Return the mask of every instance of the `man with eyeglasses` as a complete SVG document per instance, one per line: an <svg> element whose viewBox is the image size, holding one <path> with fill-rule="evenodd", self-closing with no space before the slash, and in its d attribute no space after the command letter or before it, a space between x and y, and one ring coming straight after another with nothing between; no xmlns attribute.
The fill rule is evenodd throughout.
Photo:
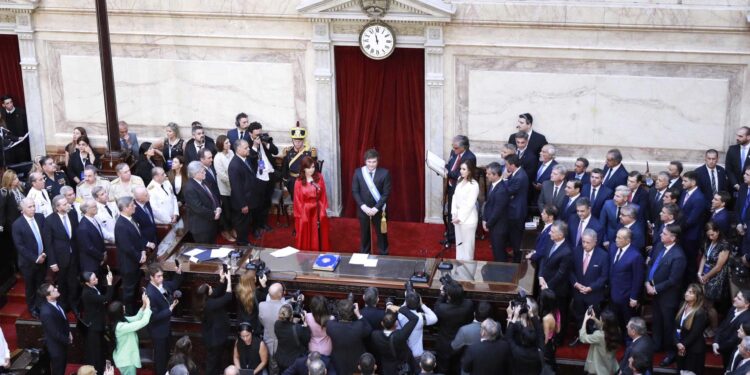
<svg viewBox="0 0 750 375"><path fill-rule="evenodd" d="M38 295L45 300L40 306L40 319L50 360L50 375L64 375L67 362L67 349L73 342L73 337L70 331L67 317L63 310L57 302L60 293L55 285L45 283L40 286L38 290Z"/></svg>
<svg viewBox="0 0 750 375"><path fill-rule="evenodd" d="M443 217L446 230L445 238L439 242L446 248L455 243L455 229L452 221L452 217L450 210L454 192L460 176L460 164L468 160L472 160L476 166L476 157L473 152L469 150L470 145L469 138L463 135L456 135L452 141L452 148L449 159L445 167L447 172L448 184L443 209Z"/></svg>

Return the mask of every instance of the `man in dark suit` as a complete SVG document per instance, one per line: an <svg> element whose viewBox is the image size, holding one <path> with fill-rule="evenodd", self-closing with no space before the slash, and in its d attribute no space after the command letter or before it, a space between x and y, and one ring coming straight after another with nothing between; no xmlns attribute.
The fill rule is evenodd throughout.
<svg viewBox="0 0 750 375"><path fill-rule="evenodd" d="M521 261L521 245L524 229L524 225L528 210L527 197L529 191L528 180L525 169L521 167L519 158L515 155L510 155L505 159L506 167L501 177L501 181L498 187L502 188L501 192L508 197L508 209L505 213L507 228L507 232L501 238L509 244L513 252L513 262L518 263ZM493 253L496 261L500 261L504 253L505 244L503 243L498 246L503 254L496 254L493 246Z"/></svg>
<svg viewBox="0 0 750 375"><path fill-rule="evenodd" d="M738 360L736 364L732 363L728 369L732 371L727 371L727 375L746 375L750 370L750 337L744 337L738 346L738 349L741 359Z"/></svg>
<svg viewBox="0 0 750 375"><path fill-rule="evenodd" d="M358 305L346 299L338 301L336 307L339 314L339 319L329 321L326 328L327 334L331 338L332 346L332 359L338 374L350 374L354 373L357 367L357 359L366 352L365 345L372 329L369 323L363 319L359 311Z"/></svg>
<svg viewBox="0 0 750 375"><path fill-rule="evenodd" d="M190 231L194 240L199 243L214 243L218 229L218 220L222 211L218 197L213 194L210 189L205 183L206 170L198 161L189 163L187 170L189 178L185 185L184 189L185 203L189 217L188 223ZM243 239L246 239L247 229L245 230ZM241 239L238 234L238 241Z"/></svg>
<svg viewBox="0 0 750 375"><path fill-rule="evenodd" d="M632 317L627 324L627 335L630 339L630 343L627 347L619 365L620 370L619 375L634 375L629 365L629 359L635 355L639 354L648 360L648 369L651 370L653 366L652 359L654 354L657 349L652 340L647 333L646 321L639 317Z"/></svg>
<svg viewBox="0 0 750 375"><path fill-rule="evenodd" d="M83 216L80 221L76 233L76 242L79 250L80 258L79 265L82 272L88 271L103 275L103 269L106 259L106 249L102 231L100 226L95 217L98 212L98 207L96 203L93 199L87 199L80 205Z"/></svg>
<svg viewBox="0 0 750 375"><path fill-rule="evenodd" d="M705 154L705 164L696 169L698 186L705 197L713 196L715 194L721 191L729 191L729 187L726 170L722 166L718 165L719 156L717 150L713 149L708 149Z"/></svg>
<svg viewBox="0 0 750 375"><path fill-rule="evenodd" d="M645 223L648 217L648 214L650 210L649 206L648 191L643 185L643 175L637 171L631 171L629 174L626 186L632 191L628 197L628 202L636 205L639 207L638 214L638 219Z"/></svg>
<svg viewBox="0 0 750 375"><path fill-rule="evenodd" d="M540 133L532 130L533 124L533 118L531 114L527 113L524 113L519 115L518 121L516 126L517 132L509 136L508 142L517 146L519 150L525 150L526 147L522 147L515 142L518 140L517 134L523 132L526 136L527 143L529 150L534 156L534 160L538 160L543 146L547 144L546 137ZM527 169L527 173L534 175L531 171Z"/></svg>
<svg viewBox="0 0 750 375"><path fill-rule="evenodd" d="M587 170L589 163L588 159L582 157L578 157L574 165L574 169L568 172L565 177L567 181L574 180L580 180L583 186L590 184L590 174Z"/></svg>
<svg viewBox="0 0 750 375"><path fill-rule="evenodd" d="M609 248L609 243L614 239L617 230L620 226L620 214L623 207L631 205L637 209L640 208L630 203L626 200L630 193L630 189L625 186L618 186L612 199L605 202L600 215L600 221L605 228L605 237L603 241L604 248Z"/></svg>
<svg viewBox="0 0 750 375"><path fill-rule="evenodd" d="M178 297L175 293L179 288L182 281L182 276L181 269L177 266L175 278L171 281L164 281L164 276L163 271L158 264L153 263L148 266L148 272L150 281L146 288L146 293L151 303L152 314L147 328L153 343L153 347L154 369L156 374L164 374L167 370L167 362L171 346L168 339L171 335L171 321L172 311L179 301Z"/></svg>
<svg viewBox="0 0 750 375"><path fill-rule="evenodd" d="M533 250L524 257L535 265L535 269L533 290L533 294L539 296L539 281L538 283L540 270L539 264L542 259L546 258L547 250L551 247L552 241L550 237L550 232L552 224L557 220L557 208L550 204L541 209L540 216L543 224L543 228L537 236Z"/></svg>
<svg viewBox="0 0 750 375"><path fill-rule="evenodd" d="M40 298L37 293L38 288L43 283L45 275L45 269L44 265L47 255L44 250L44 245L42 234L45 223L44 215L35 213L36 208L34 200L30 198L24 198L21 202L20 207L22 214L12 223L12 236L15 247L18 253L18 264L25 283L25 298L29 312L34 316L39 316L38 307L40 302Z"/></svg>
<svg viewBox="0 0 750 375"><path fill-rule="evenodd" d="M501 167L499 163L493 162L487 166L485 174L487 181L490 186L486 197L486 201L482 213L482 225L484 230L489 232L491 247L493 252L493 256L496 261L503 261L507 260L507 255L505 251L505 243L504 239L508 232L508 226L506 216L510 195L503 191L501 183Z"/></svg>
<svg viewBox="0 0 750 375"><path fill-rule="evenodd" d="M399 307L393 304L388 307L381 322L381 329L373 329L370 338L376 357L380 359L382 373L387 374L394 374L398 373L398 368L401 363L408 363L414 365L412 353L407 344L407 340L419 321L418 316L406 306ZM399 322L398 316L400 313L409 320L406 324L399 327L397 326Z"/></svg>
<svg viewBox="0 0 750 375"><path fill-rule="evenodd" d="M157 235L157 229L152 207L149 201L150 198L148 190L142 186L133 188L134 198L136 205L135 211L132 218L137 224L142 236L145 238L147 247L154 251L158 242Z"/></svg>
<svg viewBox="0 0 750 375"><path fill-rule="evenodd" d="M251 135L250 152L249 156L251 165L256 172L256 188L258 192L257 198L259 201L258 206L252 213L254 233L256 238L260 237L263 231L270 231L273 229L267 223L268 214L271 204L271 198L275 184L278 180L274 167L274 157L279 152L277 146L273 144L273 139L268 134L262 135L262 125L257 122L251 122L249 128Z"/></svg>
<svg viewBox="0 0 750 375"><path fill-rule="evenodd" d="M447 374L455 374L459 373L460 363L460 357L457 353L453 351L451 344L459 329L464 325L472 321L473 315L473 304L471 300L464 298L464 290L460 283L452 281L441 287L441 292L434 306L433 310L438 319L438 330L435 345L439 372Z"/></svg>
<svg viewBox="0 0 750 375"><path fill-rule="evenodd" d="M136 291L141 279L141 272L140 267L147 261L146 250L146 239L142 236L136 223L132 218L135 211L135 205L133 197L123 197L117 200L117 205L121 215L117 219L115 226L118 265L122 279L122 302L126 309L126 316L134 315L136 311Z"/></svg>
<svg viewBox="0 0 750 375"><path fill-rule="evenodd" d="M206 136L202 124L198 123L192 126L192 138L185 143L184 154L185 164L189 164L190 162L199 160L200 150L204 148L209 149L214 155L217 151L214 140Z"/></svg>
<svg viewBox="0 0 750 375"><path fill-rule="evenodd" d="M215 197L220 197L221 195L218 186L218 176L213 164L213 154L210 149L204 148L199 153L199 160L205 171L205 176L204 182L209 188Z"/></svg>
<svg viewBox="0 0 750 375"><path fill-rule="evenodd" d="M654 228L653 233L653 242L652 246L655 247L661 242L661 238L660 234L667 225L674 224L679 224L676 219L680 216L680 209L678 205L674 203L666 203L662 208L660 215L660 219L661 225ZM670 193L670 189L666 191L667 197Z"/></svg>
<svg viewBox="0 0 750 375"><path fill-rule="evenodd" d="M81 297L83 309L83 316L80 321L86 326L85 355L85 359L84 363L95 367L97 371L102 370L102 375L105 368L104 358L106 350L104 336L106 325L107 304L112 300L114 290L113 281L113 276L111 272L106 273L106 284L103 288L104 294L99 288L99 280L95 273L88 271L81 273L84 284L82 290Z"/></svg>
<svg viewBox="0 0 750 375"><path fill-rule="evenodd" d="M603 169L603 185L613 190L622 185L626 185L627 182L628 172L622 164L622 155L619 149L610 149L606 156L606 163Z"/></svg>
<svg viewBox="0 0 750 375"><path fill-rule="evenodd" d="M730 234L734 220L732 213L726 207L731 198L730 194L726 191L719 191L718 193L714 194L711 203L711 207L710 220L717 224L722 233L725 237Z"/></svg>
<svg viewBox="0 0 750 375"><path fill-rule="evenodd" d="M48 254L48 266L53 273L55 282L59 285L61 296L61 305L65 311L73 310L77 315L79 296L79 252L76 243L75 235L78 223L71 220L68 214L70 206L66 198L60 194L52 198L52 204L55 211L45 219L45 224L43 230L43 236L44 246Z"/></svg>
<svg viewBox="0 0 750 375"><path fill-rule="evenodd" d="M698 256L701 246L700 241L703 237L704 231L704 227L708 214L709 203L703 195L697 185L697 173L694 171L689 171L684 174L682 178L682 185L684 189L684 193L680 200L680 207L682 214L682 219L680 225L682 230L681 245L685 253L687 264L685 279L685 284L693 281L696 277L698 265Z"/></svg>
<svg viewBox="0 0 750 375"><path fill-rule="evenodd" d="M259 207L260 199L258 199L256 185L256 172L250 164L249 155L250 151L248 142L244 140L237 140L234 145L236 152L228 167L228 171L230 182L232 188L230 196L234 214L233 222L237 235L237 245L242 246L247 245L250 225L251 211Z"/></svg>
<svg viewBox="0 0 750 375"><path fill-rule="evenodd" d="M732 300L732 307L727 313L724 319L715 331L714 341L712 345L712 349L715 354L722 356L724 368L729 368L732 353L735 351L739 340L737 333L741 326L750 321L750 290L741 290L736 294Z"/></svg>
<svg viewBox="0 0 750 375"><path fill-rule="evenodd" d="M726 154L725 165L727 176L729 186L733 188L733 191L738 191L743 180L743 174L748 165L747 161L750 156L750 127L744 126L737 130L736 135L736 144L729 147Z"/></svg>
<svg viewBox="0 0 750 375"><path fill-rule="evenodd" d="M654 186L648 192L648 205L649 211L646 219L652 224L654 228L658 228L661 224L660 213L663 206L663 198L668 188L669 180L669 175L666 171L658 172L657 176L654 180Z"/></svg>
<svg viewBox="0 0 750 375"><path fill-rule="evenodd" d="M589 198L583 197L575 201L576 215L569 218L568 223L569 232L568 235L568 241L575 250L581 248L581 238L584 230L589 229L593 230L597 235L597 246L601 246L604 235L604 228L597 218L592 215Z"/></svg>
<svg viewBox="0 0 750 375"><path fill-rule="evenodd" d="M462 370L466 373L478 375L484 375L505 374L510 370L511 356L510 346L506 340L498 339L501 334L500 324L490 318L486 318L481 324L480 333L481 341L474 345L469 346L462 361Z"/></svg>
<svg viewBox="0 0 750 375"><path fill-rule="evenodd" d="M597 246L597 233L592 229L587 229L583 231L581 243L583 247L573 250L573 271L570 275L570 284L573 290L573 310L576 321L576 327L580 327L582 323L588 307L593 306L598 312L605 297L605 286L608 280L609 268L609 260L606 251ZM573 347L579 342L577 337L571 343Z"/></svg>
<svg viewBox="0 0 750 375"><path fill-rule="evenodd" d="M461 135L456 135L452 141L452 148L449 159L445 167L447 174L448 183L447 188L446 204L443 215L446 228L446 238L439 242L445 246L455 243L455 228L452 222L452 216L450 210L453 196L457 182L460 176L460 164L465 161L469 160L473 161L476 167L476 158L473 152L469 149L470 145L468 137Z"/></svg>
<svg viewBox="0 0 750 375"><path fill-rule="evenodd" d="M646 236L645 227L642 222L637 218L638 214L635 205L626 205L620 209L620 225L618 226L618 230L621 228L627 228L631 230L631 245L643 252L646 246Z"/></svg>
<svg viewBox="0 0 750 375"><path fill-rule="evenodd" d="M562 218L563 204L565 197L564 177L566 173L565 167L561 165L556 165L551 172L550 180L543 182L541 190L537 202L537 207L543 207L547 204L554 204L560 213L560 218Z"/></svg>
<svg viewBox="0 0 750 375"><path fill-rule="evenodd" d="M360 252L365 253L371 253L371 226L375 227L380 255L388 255L388 245L387 234L382 232L382 222L391 188L391 179L388 170L383 168L378 168L379 153L373 149L369 149L364 153L365 165L355 170L353 175L352 190L352 195L359 209L357 211L360 224Z"/></svg>
<svg viewBox="0 0 750 375"><path fill-rule="evenodd" d="M682 195L683 190L682 183L682 175L684 168L682 162L676 160L672 160L667 167L667 171L670 177L670 180L668 186L669 189L677 189L678 194L676 195L675 199L679 199Z"/></svg>
<svg viewBox="0 0 750 375"><path fill-rule="evenodd" d="M535 179L534 184L534 188L537 192L541 191L542 183L550 179L551 173L554 166L559 165L555 159L556 149L552 144L547 144L542 147L540 164L537 170Z"/></svg>
<svg viewBox="0 0 750 375"><path fill-rule="evenodd" d="M374 287L369 287L365 289L363 296L363 300L365 303L365 307L361 309L361 314L368 323L375 329L379 327L386 310L376 307L379 300L378 288Z"/></svg>
<svg viewBox="0 0 750 375"><path fill-rule="evenodd" d="M560 320L561 328L558 336L560 341L565 335L568 321L568 308L570 300L570 289L569 278L572 266L572 262L573 258L571 248L565 240L566 233L568 232L567 224L559 220L553 223L550 229L550 236L552 243L550 247L546 252L545 256L540 260L539 283L541 290L549 288L553 290L560 309Z"/></svg>
<svg viewBox="0 0 750 375"><path fill-rule="evenodd" d="M675 317L682 297L682 280L684 276L686 261L682 248L676 243L681 231L679 225L671 224L664 228L661 234L661 243L658 248L654 249L647 265L648 272L645 285L646 291L653 299L652 307L653 313L653 325L652 329L656 348L667 352L666 358L660 363L664 368L674 362L676 353L675 340Z"/></svg>
<svg viewBox="0 0 750 375"><path fill-rule="evenodd" d="M232 146L233 152L235 143L239 139L243 139L249 143L251 140L250 131L248 130L249 124L249 120L248 115L243 112L236 114L235 129L231 129L227 131L227 136Z"/></svg>
<svg viewBox="0 0 750 375"><path fill-rule="evenodd" d="M584 197L588 197L591 203L592 214L599 219L603 205L606 201L612 199L614 192L614 190L602 185L603 177L603 172L600 168L595 168L591 171L589 179L590 184L584 185L582 190L582 194Z"/></svg>
<svg viewBox="0 0 750 375"><path fill-rule="evenodd" d="M625 323L629 321L631 317L636 316L644 279L644 260L639 249L631 245L632 231L627 228L620 228L617 233L614 243L610 243L609 252L610 270L609 275L610 303L609 307L616 315L621 325L621 331L625 332Z"/></svg>
<svg viewBox="0 0 750 375"><path fill-rule="evenodd" d="M565 196L561 206L562 210L560 215L560 219L566 223L572 218L576 217L576 203L582 196L581 194L582 186L581 182L578 180L565 181Z"/></svg>
<svg viewBox="0 0 750 375"><path fill-rule="evenodd" d="M533 206L538 202L534 199L537 195L533 187L534 179L537 172L539 160L539 155L530 149L528 145L529 136L526 132L520 131L514 135L515 143L517 147L516 154L519 158L520 164L527 176L529 193L527 194L528 204L529 206ZM537 209L541 210L541 206Z"/></svg>
<svg viewBox="0 0 750 375"><path fill-rule="evenodd" d="M62 308L58 303L60 293L54 285L43 283L38 290L38 294L44 301L40 303L40 308L39 316L44 334L46 347L50 358L50 373L53 375L64 375L67 362L67 349L73 342L73 337L69 327L67 316Z"/></svg>
<svg viewBox="0 0 750 375"><path fill-rule="evenodd" d="M28 128L27 117L24 109L19 107L15 107L13 99L10 95L0 96L0 101L3 108L0 112L0 117L6 123L5 128L11 132L13 136L20 138L28 133ZM25 161L29 161L31 157L28 138L3 155L5 159L0 159L2 166L5 166ZM8 137L7 133L3 133L3 137Z"/></svg>

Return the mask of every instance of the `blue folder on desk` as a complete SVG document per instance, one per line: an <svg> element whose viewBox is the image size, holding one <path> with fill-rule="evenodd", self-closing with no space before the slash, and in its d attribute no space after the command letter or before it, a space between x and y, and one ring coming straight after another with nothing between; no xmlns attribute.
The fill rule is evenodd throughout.
<svg viewBox="0 0 750 375"><path fill-rule="evenodd" d="M202 249L194 249L197 250L202 250L200 253L194 254L190 257L192 261L192 259L194 259L198 261L196 262L201 262L216 258L211 256L212 251L207 249L206 250Z"/></svg>
<svg viewBox="0 0 750 375"><path fill-rule="evenodd" d="M317 257L313 266L314 271L315 270L330 271L334 271L338 264L340 260L340 256L335 254L322 254Z"/></svg>

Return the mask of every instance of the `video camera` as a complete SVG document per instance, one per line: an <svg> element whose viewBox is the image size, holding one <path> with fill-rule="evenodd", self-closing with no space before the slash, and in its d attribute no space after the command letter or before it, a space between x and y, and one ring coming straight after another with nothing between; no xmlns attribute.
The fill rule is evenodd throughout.
<svg viewBox="0 0 750 375"><path fill-rule="evenodd" d="M267 267L265 262L258 258L257 258L250 261L245 265L245 269L249 271L250 270L254 270L256 273L256 277L259 279L265 276L267 277L272 271Z"/></svg>
<svg viewBox="0 0 750 375"><path fill-rule="evenodd" d="M260 136L260 138L261 142L266 143L273 143L273 138L268 134L270 133L262 133Z"/></svg>
<svg viewBox="0 0 750 375"><path fill-rule="evenodd" d="M510 301L510 305L512 310L518 306L520 306L519 316L528 313L527 296L526 290L520 289L516 296Z"/></svg>
<svg viewBox="0 0 750 375"><path fill-rule="evenodd" d="M439 279L442 285L446 285L451 284L455 282L451 276L450 273L444 273Z"/></svg>
<svg viewBox="0 0 750 375"><path fill-rule="evenodd" d="M303 312L303 308L304 296L299 289L285 296L285 298L291 306L294 319L295 318L302 318Z"/></svg>

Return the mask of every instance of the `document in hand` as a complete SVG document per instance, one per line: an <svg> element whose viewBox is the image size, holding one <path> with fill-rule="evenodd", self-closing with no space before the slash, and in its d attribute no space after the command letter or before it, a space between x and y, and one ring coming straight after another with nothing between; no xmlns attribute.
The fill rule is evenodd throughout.
<svg viewBox="0 0 750 375"><path fill-rule="evenodd" d="M443 178L445 178L447 174L445 167L446 162L441 158L439 156L428 150L427 152L426 161L427 167L439 175Z"/></svg>

